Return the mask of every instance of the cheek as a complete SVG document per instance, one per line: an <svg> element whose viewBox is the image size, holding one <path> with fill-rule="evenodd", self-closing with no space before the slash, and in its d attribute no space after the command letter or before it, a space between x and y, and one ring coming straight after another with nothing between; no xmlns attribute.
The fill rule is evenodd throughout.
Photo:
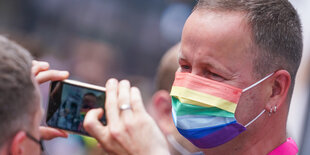
<svg viewBox="0 0 310 155"><path fill-rule="evenodd" d="M264 107L261 103L264 102L260 99L263 99L256 93L252 93L256 91L252 90L254 91L244 93L241 97L238 104L235 114L236 120L243 125L247 124L249 122L253 119L262 111Z"/></svg>
<svg viewBox="0 0 310 155"><path fill-rule="evenodd" d="M29 140L26 146L25 147L25 151L24 149L25 153L26 154L28 154L31 155L29 154L34 155L40 155L41 149L40 151L40 147L37 143L33 143L35 142Z"/></svg>
<svg viewBox="0 0 310 155"><path fill-rule="evenodd" d="M33 136L38 137L39 137L40 133L39 134L39 129L42 119L44 112L43 108L42 108L40 104L39 107L38 106L37 111L34 117L33 122L34 127L32 132L30 133L36 134Z"/></svg>

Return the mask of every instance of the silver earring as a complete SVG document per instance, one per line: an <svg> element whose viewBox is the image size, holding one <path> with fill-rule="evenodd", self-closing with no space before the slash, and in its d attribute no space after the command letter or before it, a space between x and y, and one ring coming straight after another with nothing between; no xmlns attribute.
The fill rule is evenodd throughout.
<svg viewBox="0 0 310 155"><path fill-rule="evenodd" d="M277 110L277 106L275 106L274 109L274 114Z"/></svg>
<svg viewBox="0 0 310 155"><path fill-rule="evenodd" d="M271 116L271 115L273 111L273 109L271 108L268 115Z"/></svg>

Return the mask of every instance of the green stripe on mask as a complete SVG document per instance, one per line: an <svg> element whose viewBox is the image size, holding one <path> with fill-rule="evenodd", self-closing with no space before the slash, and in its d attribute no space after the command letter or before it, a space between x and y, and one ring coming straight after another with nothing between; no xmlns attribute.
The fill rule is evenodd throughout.
<svg viewBox="0 0 310 155"><path fill-rule="evenodd" d="M177 117L178 116L189 115L206 115L210 116L227 117L234 117L234 114L218 108L214 107L206 107L198 106L190 104L182 103L175 97L172 97L172 106L176 112Z"/></svg>

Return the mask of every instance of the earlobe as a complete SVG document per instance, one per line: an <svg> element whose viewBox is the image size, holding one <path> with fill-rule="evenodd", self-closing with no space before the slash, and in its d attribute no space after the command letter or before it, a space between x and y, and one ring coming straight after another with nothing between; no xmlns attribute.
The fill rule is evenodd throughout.
<svg viewBox="0 0 310 155"><path fill-rule="evenodd" d="M26 139L26 133L23 131L19 131L14 137L12 140L10 148L9 147L11 155L19 155L23 154L24 150L24 145L23 147L24 142Z"/></svg>
<svg viewBox="0 0 310 155"><path fill-rule="evenodd" d="M270 98L270 102L267 106L266 109L270 112L268 113L276 112L282 105L282 104L286 102L288 93L290 88L291 81L291 77L288 71L284 70L279 70L271 77L273 77L272 84L272 90Z"/></svg>

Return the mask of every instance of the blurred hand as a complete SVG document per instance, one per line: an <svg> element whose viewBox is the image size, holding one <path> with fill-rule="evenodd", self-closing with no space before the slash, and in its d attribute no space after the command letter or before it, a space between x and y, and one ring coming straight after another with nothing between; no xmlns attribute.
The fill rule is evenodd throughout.
<svg viewBox="0 0 310 155"><path fill-rule="evenodd" d="M32 72L35 76L36 79L39 84L41 84L48 81L55 81L67 79L69 77L69 73L67 71L49 70L49 64L46 62L41 61L37 61L33 60L32 64L33 64L32 68Z"/></svg>
<svg viewBox="0 0 310 155"><path fill-rule="evenodd" d="M41 84L48 81L54 81L67 79L69 77L69 73L67 71L49 70L49 64L46 62L41 61L37 61L33 60L32 63L32 72L34 76L35 74L35 78L38 83ZM68 136L69 135L65 132L61 130L48 127L41 126L40 128L40 132L41 138L45 140L49 140L58 137L62 137L67 138Z"/></svg>
<svg viewBox="0 0 310 155"><path fill-rule="evenodd" d="M103 149L109 154L132 154L139 155L144 154L153 155L159 155L169 154L168 146L163 135L154 121L147 113L143 105L140 92L137 88L133 87L131 89L130 83L126 80L119 82L114 79L110 79L106 85L106 100L105 109L108 123L107 126L103 126L99 120L103 115L103 109L101 108L90 110L86 115L84 122L84 127L89 134L97 139ZM130 104L131 108L126 110L120 110L120 106L125 104Z"/></svg>

